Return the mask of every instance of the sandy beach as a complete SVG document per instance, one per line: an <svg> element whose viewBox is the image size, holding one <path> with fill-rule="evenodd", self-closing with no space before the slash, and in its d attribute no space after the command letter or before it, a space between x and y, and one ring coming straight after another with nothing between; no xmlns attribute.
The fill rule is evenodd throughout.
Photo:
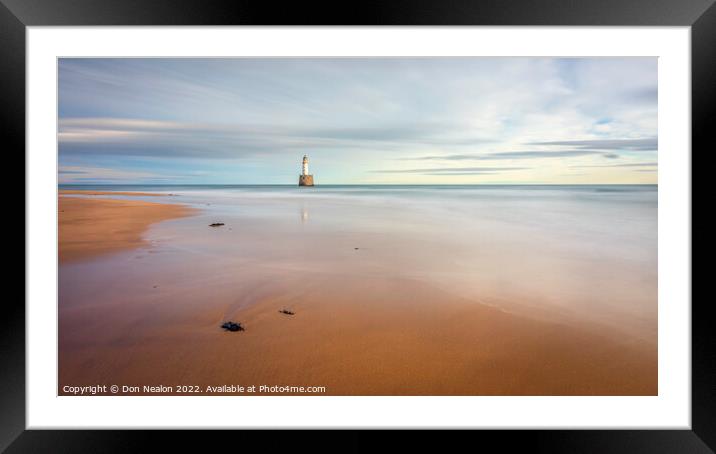
<svg viewBox="0 0 716 454"><path fill-rule="evenodd" d="M424 234L417 243L402 244L397 236L329 229L314 207L310 217L305 204L293 230L269 230L263 218L223 216L225 227L208 227L218 216L176 204L96 198L60 197L60 247L59 395L64 385L122 384L136 386L198 386L204 395L207 385L323 386L327 395L657 395L657 356L655 324L642 317L632 324L609 326L608 317L563 315L559 310L511 310L512 304L491 304L500 298L514 300L514 307L540 306L540 293L533 291L534 301L521 301L510 292L481 284L457 285L445 280L451 266L457 276L460 253L445 246L435 249ZM219 327L226 320L239 321L247 330L227 333ZM451 265L443 264L439 251L448 251ZM609 275L615 288L627 287ZM288 308L293 316L278 312ZM310 221L319 226L312 233Z"/></svg>
<svg viewBox="0 0 716 454"><path fill-rule="evenodd" d="M59 214L58 239L59 260L62 262L81 259L120 250L135 248L142 245L141 234L152 224L164 220L189 215L191 210L182 206L131 200L99 199L91 199L75 197L62 197L63 194L102 196L110 193L97 191L72 191L66 190L60 192L58 203ZM147 196L147 193L111 193L113 195ZM159 196L155 192L152 196Z"/></svg>

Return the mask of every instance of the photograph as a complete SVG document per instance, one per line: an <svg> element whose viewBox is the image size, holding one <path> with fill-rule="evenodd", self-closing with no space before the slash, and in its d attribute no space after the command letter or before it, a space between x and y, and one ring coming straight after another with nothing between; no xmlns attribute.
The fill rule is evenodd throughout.
<svg viewBox="0 0 716 454"><path fill-rule="evenodd" d="M57 57L57 396L658 396L658 102L658 56L551 56L115 57L61 57Z"/></svg>

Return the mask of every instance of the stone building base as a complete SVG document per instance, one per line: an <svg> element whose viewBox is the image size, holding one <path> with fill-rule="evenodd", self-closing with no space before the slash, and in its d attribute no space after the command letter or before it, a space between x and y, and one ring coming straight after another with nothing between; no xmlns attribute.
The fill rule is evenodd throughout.
<svg viewBox="0 0 716 454"><path fill-rule="evenodd" d="M299 186L314 186L314 184L313 175L300 175L299 178Z"/></svg>

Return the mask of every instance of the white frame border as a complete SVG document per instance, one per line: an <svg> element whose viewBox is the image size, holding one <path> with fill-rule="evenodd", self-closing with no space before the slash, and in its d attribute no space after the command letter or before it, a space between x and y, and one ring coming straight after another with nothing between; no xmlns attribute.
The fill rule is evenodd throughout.
<svg viewBox="0 0 716 454"><path fill-rule="evenodd" d="M486 428L630 428L691 429L690 318L691 314L690 213L691 122L690 27L284 27L27 27L27 188L26 352L27 428L156 428L333 427L372 428L383 427ZM57 396L57 290L56 233L57 217L56 206L57 60L58 56L224 56L659 56L659 211L658 216L659 278L659 396L646 397L335 397L321 396L280 397L220 396L75 397Z"/></svg>

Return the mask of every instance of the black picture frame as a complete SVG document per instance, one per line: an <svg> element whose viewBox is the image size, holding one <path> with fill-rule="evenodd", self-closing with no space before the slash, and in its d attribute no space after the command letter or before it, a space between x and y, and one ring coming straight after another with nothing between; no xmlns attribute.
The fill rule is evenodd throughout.
<svg viewBox="0 0 716 454"><path fill-rule="evenodd" d="M0 117L0 134L6 154L18 156L25 146L25 33L28 26L155 25L422 25L452 26L463 25L644 26L691 26L692 101L692 149L706 148L716 103L716 7L713 0L500 0L479 1L455 0L428 1L392 0L329 4L296 2L278 4L269 1L85 0L0 0ZM495 446L506 453L516 449L543 452L707 453L716 451L716 351L707 300L692 299L692 430L500 430L462 431L450 434L449 441L477 448ZM146 451L147 443L161 442L163 450L187 445L189 439L203 434L198 432L154 431L25 430L25 305L19 298L5 298L0 336L1 367L0 394L0 449L9 452L118 452ZM281 437L263 432L237 435L230 430L208 436L202 450L245 447L247 438L255 438L268 449L291 448L309 442L310 432L283 432ZM311 449L366 450L375 447L374 433L333 431L329 438L341 437L340 445L331 447L326 437L322 442L310 441ZM405 448L407 444L445 449L446 444L426 438L426 433L413 431L399 439L382 435L381 448Z"/></svg>

